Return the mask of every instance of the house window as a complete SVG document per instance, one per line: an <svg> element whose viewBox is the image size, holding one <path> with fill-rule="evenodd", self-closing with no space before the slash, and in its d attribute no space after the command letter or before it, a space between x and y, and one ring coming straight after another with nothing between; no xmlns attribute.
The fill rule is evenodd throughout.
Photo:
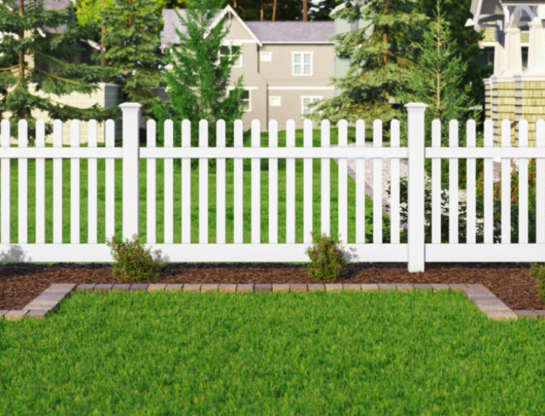
<svg viewBox="0 0 545 416"><path fill-rule="evenodd" d="M237 54L240 50L240 46L230 45L225 45L220 48L220 58L225 57L231 58ZM234 67L242 67L242 54L241 54L233 66Z"/></svg>
<svg viewBox="0 0 545 416"><path fill-rule="evenodd" d="M312 111L309 107L310 104L318 101L322 99L322 97L312 96L314 97L302 97L302 115L307 115L311 113Z"/></svg>
<svg viewBox="0 0 545 416"><path fill-rule="evenodd" d="M243 110L246 112L251 112L251 90L244 90L242 94L242 98Z"/></svg>
<svg viewBox="0 0 545 416"><path fill-rule="evenodd" d="M272 62L272 52L261 52L260 54L260 58L262 62Z"/></svg>
<svg viewBox="0 0 545 416"><path fill-rule="evenodd" d="M311 76L313 72L313 67L312 62L313 54L310 52L293 52L293 75L300 76Z"/></svg>
<svg viewBox="0 0 545 416"><path fill-rule="evenodd" d="M271 107L280 107L281 105L281 97L279 96L271 96L270 99L269 103Z"/></svg>

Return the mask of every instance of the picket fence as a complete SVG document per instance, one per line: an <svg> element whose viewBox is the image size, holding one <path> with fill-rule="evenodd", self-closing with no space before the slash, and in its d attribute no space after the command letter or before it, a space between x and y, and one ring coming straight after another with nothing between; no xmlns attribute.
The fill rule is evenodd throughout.
<svg viewBox="0 0 545 416"><path fill-rule="evenodd" d="M542 261L545 257L545 121L537 121L537 147L528 147L528 122L519 122L519 147L511 147L511 126L507 120L502 123L501 147L493 147L492 121L486 121L484 127L484 147L476 147L476 129L473 120L467 123L467 148L458 147L458 122L450 121L449 147L441 147L441 130L438 120L432 124L432 148L424 147L424 104L416 103L408 104L408 147L400 148L400 123L394 120L390 125L391 136L390 147L382 147L382 123L376 120L373 126L373 147L365 147L365 124L361 121L356 122L356 146L347 148L347 122L339 122L339 146L330 147L330 122L321 123L321 147L312 147L312 122L304 122L304 147L295 147L295 122L287 122L287 147L278 147L278 125L273 120L269 125L269 148L260 147L260 124L252 121L251 147L243 147L243 122L237 120L234 125L234 147L225 147L225 122L217 123L217 147L208 147L208 130L205 120L199 124L199 147L191 147L189 122L182 122L182 147L173 147L173 123L165 122L165 147L156 147L156 123L148 120L146 148L138 145L140 105L135 103L122 104L122 147L115 147L115 127L112 121L106 122L106 147L97 147L97 122L89 123L89 147L79 147L79 123L72 122L71 147L62 147L62 122L54 121L53 147L46 147L44 123L37 123L36 147L28 147L27 122L21 121L18 127L18 147L10 147L10 125L4 120L1 125L0 261L59 262L96 262L111 261L110 248L97 242L97 159L105 159L106 172L105 207L106 236L115 235L115 192L122 192L122 235L127 238L139 233L139 159L147 160L147 243L160 250L164 259L179 262L307 262L305 250L312 241L313 213L313 159L321 159L321 232L330 233L330 159L338 159L338 229L341 236L347 236L347 159L356 158L355 244L345 244L348 260L362 262L406 262L410 272L424 271L425 262L523 262ZM510 195L510 159L518 159L521 178L528 176L528 158L537 158L536 189L536 243L528 243L528 182L519 180L519 242L511 242L511 198L501 198L501 242L495 244L493 235L493 159L501 160L502 195ZM373 243L365 242L365 163L371 160L374 172L381 172L384 158L391 159L390 243L382 243L382 177L375 173L373 181ZM458 190L458 161L467 158L467 243L459 243ZM181 159L182 181L181 244L173 244L173 159ZM304 243L295 243L295 159L304 159L303 233ZM440 159L449 159L449 243L441 243ZM227 159L234 159L234 243L227 244L225 235L226 201L225 163ZM53 159L53 244L45 244L45 159ZM80 244L80 159L88 159L88 243ZM156 245L156 162L164 158L164 243ZM251 243L243 243L243 159L251 159ZM261 159L269 159L269 241L265 245L261 241ZM36 242L28 243L28 159L36 159ZM70 221L71 237L68 245L62 240L63 158L71 161ZM10 241L10 159L18 160L18 242ZM199 191L199 243L191 243L191 159L198 159ZM484 243L477 243L476 194L476 161L484 158ZM216 242L209 245L208 172L210 159L216 159ZM432 193L431 244L425 244L424 180L426 159L432 159ZM400 224L400 159L408 159L408 224ZM286 199L286 243L278 243L278 197ZM286 195L278 195L278 159L286 159ZM115 189L114 174L115 159L123 159L123 189ZM401 226L407 226L408 238L406 243L399 242Z"/></svg>

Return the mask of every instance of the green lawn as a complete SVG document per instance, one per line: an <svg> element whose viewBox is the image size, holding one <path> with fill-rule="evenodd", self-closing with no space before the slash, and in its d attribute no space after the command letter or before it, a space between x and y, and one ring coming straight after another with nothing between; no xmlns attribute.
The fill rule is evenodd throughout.
<svg viewBox="0 0 545 416"><path fill-rule="evenodd" d="M105 160L98 160L98 242L104 242L106 238L105 231ZM303 160L296 160L296 242L303 243ZM63 167L63 242L70 243L70 160L64 160ZM53 160L46 160L46 242L51 243L53 236ZM80 242L87 243L87 186L88 182L87 169L87 160L81 160L80 178L81 182L80 201ZM13 159L11 167L11 242L18 242L18 163ZM227 188L226 226L227 242L233 242L234 217L233 170L233 161L228 159L226 180ZM263 161L261 175L261 242L268 242L268 161ZM163 160L157 160L157 242L162 243L164 232L164 197ZM285 221L286 217L285 206L286 178L285 160L279 160L279 242L286 242ZM175 165L174 176L174 243L181 243L181 169ZM32 158L29 162L28 210L29 220L29 243L35 242L35 164ZM251 182L250 161L246 159L244 175L244 242L249 243L251 234L250 199ZM314 163L313 178L314 215L314 233L320 233L321 191L320 161L316 159ZM212 168L209 177L209 243L215 242L216 232L216 178L215 173ZM331 161L331 233L337 233L338 221L338 168L336 163ZM344 242L355 243L355 182L348 176L348 236L341 236ZM194 167L192 172L192 242L198 243L198 197L199 193L198 168ZM122 225L122 161L117 159L115 176L116 196L116 235L120 238ZM140 208L141 216L140 229L145 242L147 225L146 218L146 163L143 159L140 168ZM366 232L368 240L372 241L372 201L367 197L366 204ZM389 219L384 215L384 240L389 242ZM296 146L303 146L303 132L299 129L296 133ZM320 131L314 130L314 146L320 146ZM286 140L285 132L279 132L279 146L285 146ZM331 144L338 143L336 128L331 130ZM268 138L265 132L262 136L262 146L268 146ZM349 141L354 142L354 128L349 130ZM245 145L250 144L247 139Z"/></svg>
<svg viewBox="0 0 545 416"><path fill-rule="evenodd" d="M0 322L0 415L81 415L85 414L162 415L218 414L247 415L421 415L474 414L485 415L542 414L545 342L545 321L493 322L480 313L460 292L415 292L268 294L243 295L170 293L75 293L55 314L43 321Z"/></svg>

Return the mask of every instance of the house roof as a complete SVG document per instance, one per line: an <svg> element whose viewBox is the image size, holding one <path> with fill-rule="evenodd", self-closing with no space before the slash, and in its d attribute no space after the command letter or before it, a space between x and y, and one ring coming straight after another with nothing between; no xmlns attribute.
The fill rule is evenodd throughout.
<svg viewBox="0 0 545 416"><path fill-rule="evenodd" d="M335 33L334 21L318 22L282 21L277 22L245 22L248 27L262 43L290 43L294 42L301 43L333 43L330 39Z"/></svg>
<svg viewBox="0 0 545 416"><path fill-rule="evenodd" d="M302 22L298 21L280 22L243 22L231 7L227 6L223 11L217 14L214 19L213 26L219 22L226 13L230 12L243 24L250 34L259 44L264 43L333 43L330 39L334 34L334 22ZM161 33L163 45L173 44L175 45L180 43L180 39L176 31L177 28L183 35L187 33L185 28L180 22L176 12L178 12L182 18L187 18L186 10L165 9L162 13L164 21L164 28Z"/></svg>

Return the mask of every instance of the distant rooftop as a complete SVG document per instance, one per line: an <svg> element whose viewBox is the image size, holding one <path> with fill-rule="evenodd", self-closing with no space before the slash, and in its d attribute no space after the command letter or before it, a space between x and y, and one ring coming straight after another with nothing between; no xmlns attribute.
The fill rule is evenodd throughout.
<svg viewBox="0 0 545 416"><path fill-rule="evenodd" d="M326 43L333 42L329 39L334 35L334 22L312 22L290 21L265 22L257 21L243 22L261 43ZM164 21L164 28L161 34L163 44L179 44L180 40L175 30L178 29L181 33L186 34L185 28L180 22L176 12L177 10L181 17L186 18L186 10L165 9L162 13Z"/></svg>

